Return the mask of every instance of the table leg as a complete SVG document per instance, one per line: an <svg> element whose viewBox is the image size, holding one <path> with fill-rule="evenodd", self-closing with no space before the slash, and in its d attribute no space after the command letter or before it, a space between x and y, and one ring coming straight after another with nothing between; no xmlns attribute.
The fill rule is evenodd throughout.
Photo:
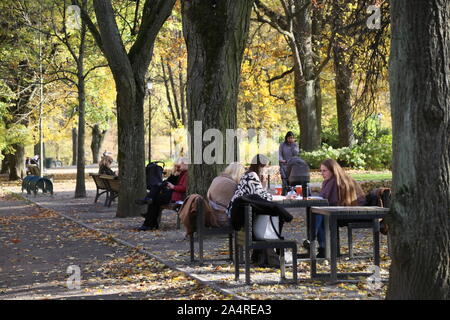
<svg viewBox="0 0 450 320"><path fill-rule="evenodd" d="M311 242L313 239L311 231L311 207L306 207L306 218L307 236L309 241Z"/></svg>
<svg viewBox="0 0 450 320"><path fill-rule="evenodd" d="M330 237L330 217L328 216L324 216L324 225L326 241L325 244L325 255L326 259L330 259L331 240Z"/></svg>
<svg viewBox="0 0 450 320"><path fill-rule="evenodd" d="M330 234L330 237L326 237L328 238L326 239L331 238L329 244L330 242L331 260L330 264L331 270L331 280L334 282L338 281L337 280L337 226L336 219L333 217L327 217L329 221L329 229L326 229L326 232Z"/></svg>
<svg viewBox="0 0 450 320"><path fill-rule="evenodd" d="M380 226L379 221L378 219L374 219L373 222L373 231L374 251L374 264L377 266L381 265L380 264L380 239L379 234Z"/></svg>
<svg viewBox="0 0 450 320"><path fill-rule="evenodd" d="M317 274L316 255L315 256L316 250L316 245L315 240L311 240L310 243L310 254L311 266L310 273L311 279L315 278ZM309 230L309 235L310 239L314 239L314 236L313 238L315 228L311 227ZM315 226L315 216L314 214L310 214L311 222L311 226Z"/></svg>

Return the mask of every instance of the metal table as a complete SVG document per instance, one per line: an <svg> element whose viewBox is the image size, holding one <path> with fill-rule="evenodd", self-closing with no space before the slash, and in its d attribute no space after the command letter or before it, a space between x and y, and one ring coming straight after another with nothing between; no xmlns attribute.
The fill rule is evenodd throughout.
<svg viewBox="0 0 450 320"><path fill-rule="evenodd" d="M319 207L315 206L311 208L311 224L315 226L315 214L319 214L324 215L325 230L326 238L326 258L330 260L331 272L330 274L323 273L319 274L317 273L315 241L311 241L310 260L311 258L311 278L328 278L332 281L336 282L338 277L343 278L350 276L368 276L373 274L367 273L337 273L337 227L338 221L342 219L369 220L373 221L374 260L374 264L379 267L380 263L379 224L379 220L385 216L389 212L389 208L360 206L344 207L335 206L329 207ZM310 238L313 239L314 228L310 228Z"/></svg>

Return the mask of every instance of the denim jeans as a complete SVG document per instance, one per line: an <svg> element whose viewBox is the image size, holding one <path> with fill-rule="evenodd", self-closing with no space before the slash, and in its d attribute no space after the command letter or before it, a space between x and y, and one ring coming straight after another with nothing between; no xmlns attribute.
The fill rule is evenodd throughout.
<svg viewBox="0 0 450 320"><path fill-rule="evenodd" d="M320 248L325 248L325 244L326 240L325 233L324 220L324 216L319 214L314 214L315 220L315 235L318 242Z"/></svg>

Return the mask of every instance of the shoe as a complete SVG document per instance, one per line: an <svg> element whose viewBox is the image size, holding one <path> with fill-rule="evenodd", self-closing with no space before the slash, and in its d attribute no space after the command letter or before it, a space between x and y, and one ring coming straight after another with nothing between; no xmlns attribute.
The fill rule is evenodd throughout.
<svg viewBox="0 0 450 320"><path fill-rule="evenodd" d="M155 226L144 226L144 225L140 227L136 230L139 231L145 231L157 229Z"/></svg>
<svg viewBox="0 0 450 320"><path fill-rule="evenodd" d="M320 248L319 246L318 251L318 255L317 253L316 258L325 258L325 248Z"/></svg>
<svg viewBox="0 0 450 320"><path fill-rule="evenodd" d="M135 204L141 205L145 205L152 204L152 199L150 198L145 198L143 199L137 199L135 200Z"/></svg>

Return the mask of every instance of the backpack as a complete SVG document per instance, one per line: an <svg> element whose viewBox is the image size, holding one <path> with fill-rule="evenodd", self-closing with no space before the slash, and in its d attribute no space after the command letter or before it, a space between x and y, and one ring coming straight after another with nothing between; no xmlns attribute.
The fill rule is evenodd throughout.
<svg viewBox="0 0 450 320"><path fill-rule="evenodd" d="M391 193L391 189L389 188L378 188L371 190L366 196L366 205L369 206L377 206L381 207L388 208L390 207ZM388 227L383 218L380 223L380 232L385 236L388 232Z"/></svg>
<svg viewBox="0 0 450 320"><path fill-rule="evenodd" d="M391 189L389 188L375 188L377 189L372 189L366 196L366 206L377 206L382 207L389 208L390 204L391 193Z"/></svg>
<svg viewBox="0 0 450 320"><path fill-rule="evenodd" d="M146 172L146 179L147 189L151 190L152 187L161 185L163 181L164 162L158 161L154 162L152 162L147 165L145 170ZM162 163L162 166L158 165Z"/></svg>

